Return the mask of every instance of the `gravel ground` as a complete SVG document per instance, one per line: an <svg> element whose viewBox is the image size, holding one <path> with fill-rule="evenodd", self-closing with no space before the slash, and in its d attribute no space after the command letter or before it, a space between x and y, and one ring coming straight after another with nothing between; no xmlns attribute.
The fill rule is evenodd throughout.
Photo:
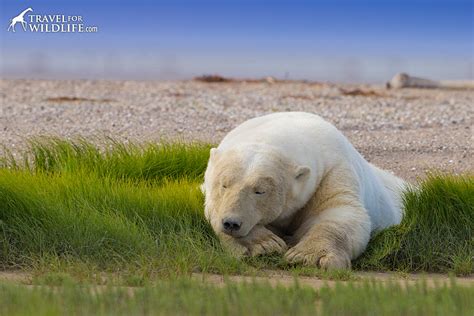
<svg viewBox="0 0 474 316"><path fill-rule="evenodd" d="M340 85L321 83L287 82L233 82L209 83L194 81L167 82L149 81L90 81L0 80L0 142L17 152L25 146L25 139L38 135L55 135L63 137L83 136L87 137L110 136L123 140L153 141L163 138L212 141L217 142L229 131L244 120L268 113L280 111L304 111L316 113L336 125L368 160L411 181L424 176L426 171L433 169L458 173L473 172L473 140L472 123L474 108L474 90L425 90L419 89L385 90L382 86Z"/></svg>

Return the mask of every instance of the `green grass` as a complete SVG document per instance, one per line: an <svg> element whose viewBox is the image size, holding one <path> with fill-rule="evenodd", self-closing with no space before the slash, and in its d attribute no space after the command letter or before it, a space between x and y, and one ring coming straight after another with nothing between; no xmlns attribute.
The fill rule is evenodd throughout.
<svg viewBox="0 0 474 316"><path fill-rule="evenodd" d="M254 274L263 269L285 269L297 274L316 275L339 279L349 279L353 277L350 272L324 273L314 268L288 267L279 256L267 257L240 261L225 253L202 214L203 197L198 188L207 162L210 145L172 143L162 144L126 145L109 139L99 148L84 140L70 141L49 138L32 141L30 147L19 160L8 154L0 160L0 269L28 269L36 271L74 271L79 274L94 275L96 271L117 272L139 279L157 276L185 275L194 272L209 272L227 274ZM375 237L367 252L354 266L359 269L450 272L464 274L473 273L474 180L472 176L453 177L433 176L421 185L421 190L408 193L406 197L406 217L401 225L383 232Z"/></svg>
<svg viewBox="0 0 474 316"><path fill-rule="evenodd" d="M157 315L471 315L474 308L474 287L464 287L454 284L448 285L438 285L431 288L422 282L412 285L403 285L394 283L384 284L373 282L338 284L334 287L325 286L318 290L298 285L273 287L265 283L243 283L239 284L227 282L221 287L206 283L179 278L167 281L161 281L139 288L86 286L77 284L70 280L64 280L60 287L40 286L29 287L0 283L0 315L134 315L138 314Z"/></svg>
<svg viewBox="0 0 474 316"><path fill-rule="evenodd" d="M164 179L180 179L184 177L188 179L197 180L201 178L206 167L211 145L202 143L189 143L185 145L181 143L149 143L140 145L120 143L112 139L105 139L99 147L84 139L70 141L58 138L42 137L34 139L29 142L31 150L27 151L22 155L22 159L16 159L10 154L5 155L0 161L0 167L6 167L17 170L29 170L35 173L41 172L51 174L73 174L80 172L97 175L99 177L110 177L117 180L123 180L150 181L156 183Z"/></svg>
<svg viewBox="0 0 474 316"><path fill-rule="evenodd" d="M400 270L408 272L428 271L433 272L453 272L457 274L471 274L474 270L474 176L452 176L433 174L421 183L419 189L413 189L405 194L405 216L400 225L387 229L374 237L365 253L356 263L356 268L374 270Z"/></svg>

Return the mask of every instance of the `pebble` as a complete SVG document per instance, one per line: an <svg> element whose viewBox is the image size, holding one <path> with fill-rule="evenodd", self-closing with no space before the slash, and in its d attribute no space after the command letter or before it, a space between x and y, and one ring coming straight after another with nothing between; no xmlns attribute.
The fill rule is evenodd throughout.
<svg viewBox="0 0 474 316"><path fill-rule="evenodd" d="M428 89L386 90L376 85L363 87L377 92L379 97L353 96L342 96L341 88L348 90L362 88L358 85L312 84L297 82L279 82L273 78L268 78L262 82L203 83L194 81L168 82L164 81L18 80L0 79L0 144L24 148L26 138L45 134L63 137L74 137L111 136L118 140L145 141L156 141L173 138L219 142L222 137L241 122L253 117L280 111L305 111L319 114L340 129L364 156L384 168L395 168L397 173L412 176L408 169L419 175L426 169L443 168L447 161L459 172L472 171L472 119L474 115L474 90L436 90ZM76 101L72 98L83 98Z"/></svg>

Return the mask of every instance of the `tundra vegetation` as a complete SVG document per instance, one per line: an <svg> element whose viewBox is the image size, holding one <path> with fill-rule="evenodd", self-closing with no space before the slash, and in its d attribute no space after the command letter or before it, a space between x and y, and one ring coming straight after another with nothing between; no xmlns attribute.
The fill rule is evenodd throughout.
<svg viewBox="0 0 474 316"><path fill-rule="evenodd" d="M38 285L34 290L5 282L0 282L0 314L27 314L33 310L46 314L63 314L65 310L86 315L100 306L103 313L142 313L146 310L164 314L175 312L189 314L213 313L235 314L288 313L311 314L315 311L332 315L336 309L352 313L417 313L466 314L474 309L472 286L442 285L427 288L423 283L407 286L360 281L356 273L348 271L325 272L315 268L290 265L277 255L239 260L224 251L203 215L203 196L199 189L211 145L203 143L165 143L127 144L110 139L101 141L96 145L83 139L71 140L52 138L39 138L31 141L23 153L10 153L5 149L0 162L0 270L29 273L33 278L28 282ZM474 267L474 176L432 173L406 193L404 202L406 214L401 224L376 234L363 255L353 263L354 270L443 273L472 275ZM190 279L192 273L232 275L264 276L271 271L350 282L344 285L312 289L296 284L289 287L275 287L268 284L240 284L226 283L224 287L217 287ZM59 284L61 288L53 290L49 286ZM63 295L50 295L58 290ZM96 286L106 286L98 292ZM32 304L20 304L26 299ZM379 304L377 300L382 300L388 304Z"/></svg>

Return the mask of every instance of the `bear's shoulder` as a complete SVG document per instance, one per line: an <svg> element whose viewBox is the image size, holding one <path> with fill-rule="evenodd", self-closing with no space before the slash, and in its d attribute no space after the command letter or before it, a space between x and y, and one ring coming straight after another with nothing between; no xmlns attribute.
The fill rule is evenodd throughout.
<svg viewBox="0 0 474 316"><path fill-rule="evenodd" d="M291 151L294 145L303 146L311 146L317 143L322 144L326 142L334 143L335 140L344 138L334 126L319 116L314 114L303 112L279 112L251 119L239 125L225 136L220 145L221 149L227 149L243 143L257 143L266 144L277 147L286 152Z"/></svg>

